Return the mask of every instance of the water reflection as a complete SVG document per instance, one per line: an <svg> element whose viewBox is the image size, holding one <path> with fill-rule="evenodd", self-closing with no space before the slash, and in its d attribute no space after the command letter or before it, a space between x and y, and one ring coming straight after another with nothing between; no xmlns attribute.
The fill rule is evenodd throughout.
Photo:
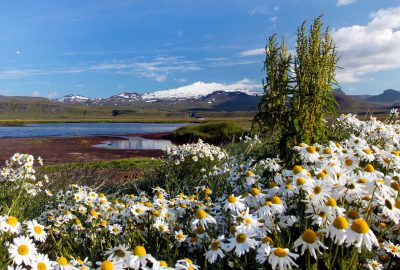
<svg viewBox="0 0 400 270"><path fill-rule="evenodd" d="M127 140L107 141L101 144L95 145L93 146L96 147L110 149L136 149L140 150L153 149L163 149L172 145L171 141L167 140L151 139L147 139L139 137L127 137Z"/></svg>

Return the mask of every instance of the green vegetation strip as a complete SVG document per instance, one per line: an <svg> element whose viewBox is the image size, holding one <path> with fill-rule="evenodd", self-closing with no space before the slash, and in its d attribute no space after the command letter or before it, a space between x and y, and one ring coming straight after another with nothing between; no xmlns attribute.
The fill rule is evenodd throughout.
<svg viewBox="0 0 400 270"><path fill-rule="evenodd" d="M210 122L206 123L182 127L173 132L173 136L175 140L180 141L187 141L192 142L201 139L208 142L230 142L242 136L250 131L250 122Z"/></svg>
<svg viewBox="0 0 400 270"><path fill-rule="evenodd" d="M134 170L132 169L146 170L150 169L159 164L160 160L158 159L143 157L134 157L136 158L131 158L115 160L107 161L90 162L80 163L71 163L52 165L47 165L42 168L47 173L55 172L66 168L73 169L80 169L84 168L89 169L113 169Z"/></svg>

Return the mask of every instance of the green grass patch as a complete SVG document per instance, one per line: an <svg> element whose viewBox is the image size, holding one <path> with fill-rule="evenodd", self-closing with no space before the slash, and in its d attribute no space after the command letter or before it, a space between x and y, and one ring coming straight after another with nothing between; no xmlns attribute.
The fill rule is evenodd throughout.
<svg viewBox="0 0 400 270"><path fill-rule="evenodd" d="M232 122L210 122L206 123L182 127L173 132L173 136L174 140L186 142L193 142L199 139L209 142L220 143L231 142L250 131L249 125L247 124Z"/></svg>
<svg viewBox="0 0 400 270"><path fill-rule="evenodd" d="M79 169L83 168L90 169L121 169L126 170L133 169L146 170L152 168L160 162L159 159L150 158L144 157L137 157L133 158L121 159L116 160L106 161L91 162L75 163L71 163L52 165L47 165L42 168L47 173L55 172L62 170L66 168L71 169Z"/></svg>
<svg viewBox="0 0 400 270"><path fill-rule="evenodd" d="M36 139L29 141L23 143L26 145L38 145L48 143L51 141L47 139Z"/></svg>

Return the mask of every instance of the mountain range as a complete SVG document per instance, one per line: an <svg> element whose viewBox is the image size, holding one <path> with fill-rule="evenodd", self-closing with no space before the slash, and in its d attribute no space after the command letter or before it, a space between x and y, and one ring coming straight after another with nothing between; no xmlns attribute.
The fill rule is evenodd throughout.
<svg viewBox="0 0 400 270"><path fill-rule="evenodd" d="M226 85L213 82L213 83L196 82L192 84L172 89L162 90L151 93L124 92L105 98L89 98L79 95L71 94L56 100L68 104L82 104L92 106L133 106L145 103L168 103L172 106L179 104L193 109L226 110L230 111L235 110L255 110L259 100L258 96L262 94L259 88L249 87L245 84L240 84ZM378 95L348 95L340 89L336 89L333 93L338 103L340 112L354 112L387 110L390 107L396 107L400 106L400 91L389 89Z"/></svg>
<svg viewBox="0 0 400 270"><path fill-rule="evenodd" d="M0 118L15 117L28 117L29 114L53 117L68 117L72 115L96 116L119 115L138 115L150 112L158 112L170 115L184 115L193 112L204 114L220 113L245 112L252 115L257 109L261 94L260 87L254 87L246 83L226 84L197 82L192 84L172 89L162 90L151 93L140 93L136 91L119 93L106 98L90 98L77 94L71 94L55 100L50 100L45 98L0 96ZM338 104L339 113L356 113L361 114L369 112L386 114L391 108L400 108L400 91L389 89L378 95L348 95L340 89L332 91Z"/></svg>
<svg viewBox="0 0 400 270"><path fill-rule="evenodd" d="M126 92L122 92L107 98L88 98L81 95L71 94L62 97L56 100L65 103L93 105L108 106L128 105L138 103L163 102L167 101L174 102L178 101L199 100L207 101L208 105L214 102L214 98L213 94L224 95L229 95L232 93L236 95L242 94L248 96L255 96L259 92L253 87L247 84L239 83L228 85L212 82L213 83L195 82L195 83L177 88L157 91L150 93Z"/></svg>

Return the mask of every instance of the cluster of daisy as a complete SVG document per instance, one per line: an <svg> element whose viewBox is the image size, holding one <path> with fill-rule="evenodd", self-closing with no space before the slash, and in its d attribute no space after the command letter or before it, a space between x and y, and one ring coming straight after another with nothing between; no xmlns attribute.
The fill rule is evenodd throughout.
<svg viewBox="0 0 400 270"><path fill-rule="evenodd" d="M221 148L204 142L200 139L197 143L191 144L187 144L176 146L174 145L166 149L165 152L168 159L174 161L176 165L177 165L186 160L197 162L199 160L213 161L216 160L222 160L228 157L228 154Z"/></svg>
<svg viewBox="0 0 400 270"><path fill-rule="evenodd" d="M0 238L7 250L5 262L12 268L49 269L99 269L103 270L126 269L197 269L201 267L236 268L309 269L313 268L344 269L356 268L379 269L394 269L400 262L400 149L397 125L384 124L375 119L361 123L353 116L342 117L342 125L353 133L345 141L311 145L301 144L295 148L299 156L299 162L293 166L284 165L278 158L258 161L229 157L221 148L199 142L193 145L185 145L167 150L167 156L172 161L177 159L197 163L193 157L220 159L223 163L199 174L199 180L205 178L216 182L213 188L206 185L197 187L191 194L168 194L163 188L155 187L151 193L131 194L108 196L84 186L72 185L48 198L45 211L39 216L23 225L14 217L6 215L0 217Z"/></svg>

